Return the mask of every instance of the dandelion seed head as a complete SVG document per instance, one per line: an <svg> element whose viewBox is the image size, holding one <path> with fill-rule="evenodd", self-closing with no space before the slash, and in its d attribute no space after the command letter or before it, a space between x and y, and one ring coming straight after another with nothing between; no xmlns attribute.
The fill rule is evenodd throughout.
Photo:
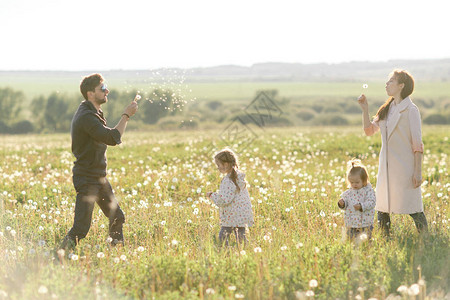
<svg viewBox="0 0 450 300"><path fill-rule="evenodd" d="M311 288L315 288L319 285L318 284L317 280L313 279L309 281L309 287Z"/></svg>
<svg viewBox="0 0 450 300"><path fill-rule="evenodd" d="M307 290L309 291L306 291L306 296L309 297L314 297L315 293L311 290Z"/></svg>
<svg viewBox="0 0 450 300"><path fill-rule="evenodd" d="M270 242L271 241L271 237L269 235L265 235L263 238L264 240Z"/></svg>
<svg viewBox="0 0 450 300"><path fill-rule="evenodd" d="M359 240L363 242L367 240L368 239L368 235L365 233L363 233L359 236Z"/></svg>
<svg viewBox="0 0 450 300"><path fill-rule="evenodd" d="M59 249L57 252L58 257L64 257L65 253L65 250L63 249Z"/></svg>
<svg viewBox="0 0 450 300"><path fill-rule="evenodd" d="M47 294L48 292L48 288L46 286L42 285L41 285L38 290L38 293L41 294Z"/></svg>
<svg viewBox="0 0 450 300"><path fill-rule="evenodd" d="M402 293L402 294L407 292L408 291L408 287L404 285L402 285L397 288L397 292Z"/></svg>
<svg viewBox="0 0 450 300"><path fill-rule="evenodd" d="M420 288L418 284L414 284L410 286L408 290L408 295L411 296L417 296L420 292Z"/></svg>

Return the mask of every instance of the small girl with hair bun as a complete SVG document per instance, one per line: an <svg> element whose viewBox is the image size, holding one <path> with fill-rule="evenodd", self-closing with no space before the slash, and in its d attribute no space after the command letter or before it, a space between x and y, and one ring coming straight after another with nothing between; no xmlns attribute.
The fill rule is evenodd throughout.
<svg viewBox="0 0 450 300"><path fill-rule="evenodd" d="M338 204L340 208L345 210L345 215L344 219L347 230L347 236L353 239L362 233L366 233L370 239L373 228L373 223L375 210L376 198L375 193L369 181L368 173L366 167L362 165L360 160L354 159L349 162L349 169L347 174L347 178L349 185L349 189L342 194Z"/></svg>
<svg viewBox="0 0 450 300"><path fill-rule="evenodd" d="M211 199L219 208L221 228L219 235L219 241L228 245L228 238L231 233L235 231L236 239L240 243L247 243L246 232L246 227L252 226L254 221L251 203L245 180L245 174L238 170L238 160L236 155L231 149L223 149L213 157L220 173L225 174L221 182L219 192L208 192L207 197Z"/></svg>

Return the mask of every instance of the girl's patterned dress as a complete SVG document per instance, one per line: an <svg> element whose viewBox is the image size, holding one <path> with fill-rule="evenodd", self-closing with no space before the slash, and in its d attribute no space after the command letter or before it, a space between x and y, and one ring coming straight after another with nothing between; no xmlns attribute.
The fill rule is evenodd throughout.
<svg viewBox="0 0 450 300"><path fill-rule="evenodd" d="M376 202L375 192L369 182L366 186L356 190L354 189L349 189L342 194L341 197L344 201L345 217L344 216L345 225L347 228L347 232L350 237L354 237L361 232L368 232L370 236L373 227L373 223L375 210L374 209ZM361 204L362 212L355 210L354 205L359 204Z"/></svg>
<svg viewBox="0 0 450 300"><path fill-rule="evenodd" d="M229 174L224 177L221 182L219 192L215 192L211 194L211 198L215 204L219 207L220 221L221 226L226 227L249 227L253 225L253 213L249 194L245 182L245 175L243 172L237 171L237 183L241 189L238 193L236 186L230 178Z"/></svg>

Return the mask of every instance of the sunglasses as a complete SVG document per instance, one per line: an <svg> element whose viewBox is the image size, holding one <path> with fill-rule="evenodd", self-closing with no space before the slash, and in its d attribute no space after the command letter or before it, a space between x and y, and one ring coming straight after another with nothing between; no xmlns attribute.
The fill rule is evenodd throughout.
<svg viewBox="0 0 450 300"><path fill-rule="evenodd" d="M106 84L102 84L102 86L100 88L102 92L106 92L107 88L107 85Z"/></svg>

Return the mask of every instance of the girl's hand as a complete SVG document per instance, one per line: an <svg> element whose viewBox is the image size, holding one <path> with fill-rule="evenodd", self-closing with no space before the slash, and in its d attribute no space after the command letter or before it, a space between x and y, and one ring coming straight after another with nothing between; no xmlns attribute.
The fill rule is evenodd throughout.
<svg viewBox="0 0 450 300"><path fill-rule="evenodd" d="M361 94L358 98L357 100L363 111L368 111L368 102L366 96L363 94Z"/></svg>
<svg viewBox="0 0 450 300"><path fill-rule="evenodd" d="M414 188L418 188L421 185L422 181L422 176L421 172L418 172L414 171L413 178L412 177L413 183Z"/></svg>
<svg viewBox="0 0 450 300"><path fill-rule="evenodd" d="M341 198L338 202L338 206L341 208L344 208L345 204L344 200L342 199Z"/></svg>
<svg viewBox="0 0 450 300"><path fill-rule="evenodd" d="M206 194L207 198L210 198L212 193L213 192L207 192Z"/></svg>
<svg viewBox="0 0 450 300"><path fill-rule="evenodd" d="M354 204L354 209L357 211L361 211L362 213L362 207L360 203L359 203L355 205Z"/></svg>

